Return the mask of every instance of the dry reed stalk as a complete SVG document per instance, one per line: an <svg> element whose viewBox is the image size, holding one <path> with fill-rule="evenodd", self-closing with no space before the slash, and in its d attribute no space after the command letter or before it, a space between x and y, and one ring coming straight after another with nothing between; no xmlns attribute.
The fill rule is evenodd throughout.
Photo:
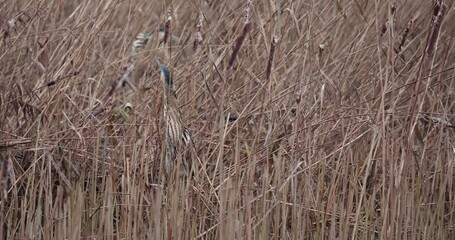
<svg viewBox="0 0 455 240"><path fill-rule="evenodd" d="M244 26L242 30L242 32L237 39L233 49L233 51L228 63L228 68L230 68L233 64L238 53L248 32L250 27L250 23L248 21Z"/></svg>
<svg viewBox="0 0 455 240"><path fill-rule="evenodd" d="M199 13L199 15L198 22L193 44L193 50L196 51L198 47L202 42L203 38L202 37L202 32L203 18L203 14L201 10Z"/></svg>
<svg viewBox="0 0 455 240"><path fill-rule="evenodd" d="M251 26L250 19L250 14L251 2L252 1L248 0L246 5L244 19L244 25L241 34L239 35L233 48L233 51L228 63L228 68L232 67L232 66L239 51L250 29L250 24Z"/></svg>
<svg viewBox="0 0 455 240"><path fill-rule="evenodd" d="M167 18L164 29L164 36L162 42L163 40L164 45L166 45L168 39L171 35L170 31L172 18L172 8L168 8L167 14Z"/></svg>
<svg viewBox="0 0 455 240"><path fill-rule="evenodd" d="M425 123L428 124L428 123L439 124L444 127L449 128L454 128L455 130L455 125L450 122L444 118L431 116L427 114L423 115L420 115L420 120Z"/></svg>
<svg viewBox="0 0 455 240"><path fill-rule="evenodd" d="M31 23L35 20L36 17L39 17L44 14L45 11L39 8L35 8L30 6L16 14L15 16L10 18L4 23L0 20L0 24L4 25L3 29L2 30L1 37L3 38L3 42L7 42L5 41L13 35L13 34L23 30ZM1 10L6 10L4 9L0 9Z"/></svg>
<svg viewBox="0 0 455 240"><path fill-rule="evenodd" d="M28 16L26 12L20 12L18 15L8 20L5 24L5 26L3 30L3 41L5 41L11 36L13 32L15 32L18 27L22 27L22 28L26 27L27 23L31 18Z"/></svg>
<svg viewBox="0 0 455 240"><path fill-rule="evenodd" d="M434 49L435 46L437 42L443 18L444 18L447 6L444 2L443 0L434 0L433 12L431 24L430 23L429 39L427 44L426 51L429 56L432 56Z"/></svg>
<svg viewBox="0 0 455 240"><path fill-rule="evenodd" d="M65 79L68 78L76 76L80 74L80 71L76 70L77 71L71 72L69 74L59 77L54 80L52 80L46 83L46 87L47 86L49 87L54 85L60 82L60 81Z"/></svg>
<svg viewBox="0 0 455 240"><path fill-rule="evenodd" d="M388 27L388 19L386 19L384 23L381 25L380 30L380 37L383 37L387 31Z"/></svg>
<svg viewBox="0 0 455 240"><path fill-rule="evenodd" d="M49 62L48 45L49 38L46 38L42 44L39 40L37 41L39 48L39 54L37 58L37 59L39 63L42 67L42 70L44 73L49 65Z"/></svg>
<svg viewBox="0 0 455 240"><path fill-rule="evenodd" d="M389 18L386 18L385 22L381 25L380 30L380 37L383 37L386 33L388 29L389 22ZM394 1L390 9L390 16L392 19L395 24L395 20L396 14L395 16L396 10L396 1Z"/></svg>
<svg viewBox="0 0 455 240"><path fill-rule="evenodd" d="M8 156L4 160L0 159L0 198L1 202L4 202L8 197L8 193L13 181L14 172L11 154L10 152L6 152Z"/></svg>
<svg viewBox="0 0 455 240"><path fill-rule="evenodd" d="M270 51L267 65L266 70L266 79L268 80L270 77L273 65L274 54L275 52L276 46L278 42L278 38L277 36L273 36L272 38Z"/></svg>
<svg viewBox="0 0 455 240"><path fill-rule="evenodd" d="M394 16L397 9L396 5L397 7L397 5L396 1L393 1L391 8L391 15Z"/></svg>
<svg viewBox="0 0 455 240"><path fill-rule="evenodd" d="M122 66L121 70L118 77L115 81L112 82L111 86L107 92L105 96L104 96L100 106L98 106L91 112L90 117L95 117L107 110L106 104L110 101L115 91L127 86L133 91L137 91L136 87L135 86L131 81L133 77L134 73L134 64L130 58L126 64Z"/></svg>
<svg viewBox="0 0 455 240"><path fill-rule="evenodd" d="M433 13L428 32L427 39L427 44L425 48L425 52L427 56L424 55L421 62L423 71L421 71L421 74L431 74L431 67L430 65L432 60L434 48L437 44L439 33L443 18L445 14L446 6L443 0L434 0L433 5ZM417 81L414 90L413 99L408 111L409 113L407 114L409 119L415 119L415 114L417 110L419 104L423 106L418 100L421 92L419 91L422 81ZM409 126L415 126L414 120L407 120ZM403 136L407 135L406 131L403 131ZM408 129L408 127L402 129Z"/></svg>
<svg viewBox="0 0 455 240"><path fill-rule="evenodd" d="M120 74L118 78L112 85L111 89L108 93L108 97L112 95L114 91L124 87L129 86L131 90L136 91L136 88L131 81L133 79L134 69L134 64L132 60L128 60L128 61L122 68Z"/></svg>
<svg viewBox="0 0 455 240"><path fill-rule="evenodd" d="M1 162L0 160L0 198L2 202L7 199L8 193L9 179L9 175L7 171L7 164L6 160L2 160Z"/></svg>
<svg viewBox="0 0 455 240"><path fill-rule="evenodd" d="M398 54L402 52L403 47L405 44L410 31L412 28L414 22L412 18L407 24L399 45L395 52Z"/></svg>

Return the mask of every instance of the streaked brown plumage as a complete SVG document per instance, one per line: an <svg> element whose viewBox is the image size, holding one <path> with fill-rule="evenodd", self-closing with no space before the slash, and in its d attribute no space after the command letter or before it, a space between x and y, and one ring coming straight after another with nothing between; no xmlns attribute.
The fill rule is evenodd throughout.
<svg viewBox="0 0 455 240"><path fill-rule="evenodd" d="M181 113L178 104L178 99L174 87L171 75L168 68L158 62L161 73L161 80L163 88L163 116L165 132L164 148L165 166L167 174L172 170L179 154L184 153L192 142L191 136L189 132L184 126ZM188 170L189 163L185 161L181 163L186 167L182 170ZM183 171L181 174L185 174Z"/></svg>

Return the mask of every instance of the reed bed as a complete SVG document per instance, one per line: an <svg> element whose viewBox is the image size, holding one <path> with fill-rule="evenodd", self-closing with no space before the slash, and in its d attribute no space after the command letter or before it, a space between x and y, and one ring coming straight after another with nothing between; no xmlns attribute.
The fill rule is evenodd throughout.
<svg viewBox="0 0 455 240"><path fill-rule="evenodd" d="M272 1L119 1L115 0L83 1L19 0L0 3L0 181L0 239L453 239L455 235L455 25L454 1L370 1L364 0ZM162 98L160 75L155 59L160 59L172 72L183 120L193 139L190 157L192 173L184 177L164 178Z"/></svg>

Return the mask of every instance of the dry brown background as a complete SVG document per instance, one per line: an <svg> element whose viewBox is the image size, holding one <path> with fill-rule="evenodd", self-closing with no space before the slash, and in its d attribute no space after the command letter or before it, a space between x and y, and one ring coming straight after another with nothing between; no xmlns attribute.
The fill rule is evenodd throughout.
<svg viewBox="0 0 455 240"><path fill-rule="evenodd" d="M445 1L445 11L438 11L438 1L370 1L366 0L278 1L251 1L249 15L250 27L231 67L228 62L244 26L248 1L127 1L109 0L89 1L18 0L0 2L0 85L0 239L413 239L455 239L455 132L455 53L454 49L455 17L453 1ZM172 70L185 123L194 137L193 161L194 177L165 184L162 168L162 106L157 56ZM181 40L160 45L156 35L141 52L131 57L132 43L139 32L155 32L166 23L168 8L172 17L170 31ZM128 61L134 63L133 92L126 86L111 92ZM203 17L201 30L203 41L196 51L192 49L200 13ZM269 58L274 35L278 40L273 58ZM237 121L224 123L227 114L238 116ZM273 63L269 79L267 75L268 62Z"/></svg>

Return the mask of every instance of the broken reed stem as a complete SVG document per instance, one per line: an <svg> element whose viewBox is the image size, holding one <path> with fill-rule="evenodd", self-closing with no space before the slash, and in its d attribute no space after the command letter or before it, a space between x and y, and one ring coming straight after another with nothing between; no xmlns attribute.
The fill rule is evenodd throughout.
<svg viewBox="0 0 455 240"><path fill-rule="evenodd" d="M127 85L134 91L137 90L131 81L133 77L135 67L133 61L130 59L122 68L118 78L114 81L112 83L104 99L107 100L106 101L110 99L115 91ZM132 50L131 54L133 55L138 53L138 50L145 47L152 36L152 34L148 32L140 32L136 37L132 44ZM95 117L107 110L103 103L102 105L95 108L91 113L91 117Z"/></svg>
<svg viewBox="0 0 455 240"><path fill-rule="evenodd" d="M8 152L8 156L5 161L0 162L0 200L6 200L8 196L9 188L11 187L13 172L13 167L11 158L11 154L12 153Z"/></svg>
<svg viewBox="0 0 455 240"><path fill-rule="evenodd" d="M439 32L441 26L442 20L445 14L446 6L443 0L434 0L434 5L432 19L429 27L427 39L427 43L421 62L423 71L420 71L419 76L421 78L421 74L431 76L431 67L430 65L434 49L437 43ZM418 105L423 106L419 97L421 92L419 91L422 81L416 81L414 92L412 96L411 104L408 109L406 125L402 130L402 136L404 140L406 136L410 136L408 131L404 129L410 129L412 125L411 134L412 134L414 130L415 126L415 114L417 110ZM427 87L428 87L429 82L428 80ZM425 71L429 71L426 74ZM431 80L431 78L428 79Z"/></svg>
<svg viewBox="0 0 455 240"><path fill-rule="evenodd" d="M200 11L198 20L197 29L195 36L195 38L193 44L193 50L196 51L198 47L202 42L202 40L203 40L201 31L203 22L203 15L202 11Z"/></svg>
<svg viewBox="0 0 455 240"><path fill-rule="evenodd" d="M245 24L242 30L242 32L239 36L236 41L236 43L233 49L233 52L229 60L228 67L229 68L232 66L238 53L249 30L250 24L249 22Z"/></svg>
<svg viewBox="0 0 455 240"><path fill-rule="evenodd" d="M391 9L391 15L393 16L395 14L396 10L396 6L397 4L395 0L392 4Z"/></svg>
<svg viewBox="0 0 455 240"><path fill-rule="evenodd" d="M122 68L122 70L118 79L114 82L110 91L109 92L108 96L112 95L113 91L122 88L120 87L124 87L127 85L134 90L135 90L135 87L132 85L131 81L134 68L134 64L133 64L132 60L128 60L128 61Z"/></svg>
<svg viewBox="0 0 455 240"><path fill-rule="evenodd" d="M168 39L170 35L170 30L172 18L172 10L170 7L167 12L167 18L164 29L164 35L163 40L164 44L166 44Z"/></svg>
<svg viewBox="0 0 455 240"><path fill-rule="evenodd" d="M435 0L434 3L434 7L433 12L432 21L430 25L429 36L429 40L426 49L427 54L431 57L432 53L433 55L434 48L437 42L443 17L445 16L445 12L447 7L444 2L443 0Z"/></svg>
<svg viewBox="0 0 455 240"><path fill-rule="evenodd" d="M245 9L244 24L243 28L241 33L237 39L233 49L233 52L229 60L228 64L228 68L230 68L233 64L238 53L244 41L249 30L251 24L249 20L249 14L251 5L251 1L248 1Z"/></svg>
<svg viewBox="0 0 455 240"><path fill-rule="evenodd" d="M39 8L29 7L27 7L27 8L21 11L15 16L6 21L5 20L5 25L3 29L1 31L1 38L2 36L4 42L9 38L11 37L13 32L18 32L16 31L22 30L26 28L28 23L32 22L32 21L35 17L39 17L44 14L45 11ZM4 24L1 18L0 22L2 26ZM0 10L4 10L5 9L0 9Z"/></svg>
<svg viewBox="0 0 455 240"><path fill-rule="evenodd" d="M233 49L231 57L229 60L228 68L232 67L232 63L233 64L238 53L248 32L250 27L250 23L246 23L243 27L242 33L240 35L235 43L234 49Z"/></svg>
<svg viewBox="0 0 455 240"><path fill-rule="evenodd" d="M401 52L406 41L410 31L413 26L413 20L411 19L407 24L405 31L403 35L400 43L396 51L397 55L398 54Z"/></svg>
<svg viewBox="0 0 455 240"><path fill-rule="evenodd" d="M136 91L137 90L133 84L131 82L132 77L134 69L134 65L132 61L133 60L128 60L128 62L123 66L118 78L114 81L112 83L106 95L103 99L103 101L108 102L109 100L112 96L115 91L127 85L134 91ZM92 112L90 116L95 117L102 113L106 110L106 107L102 107L105 105L102 101L101 106L97 106Z"/></svg>
<svg viewBox="0 0 455 240"><path fill-rule="evenodd" d="M77 70L77 71L72 72L66 75L59 77L54 80L49 81L49 82L45 85L49 87L54 85L58 83L58 82L67 78L68 78L79 75L80 71Z"/></svg>
<svg viewBox="0 0 455 240"><path fill-rule="evenodd" d="M8 180L9 178L7 172L7 162L5 161L1 162L0 163L0 199L5 200L7 197Z"/></svg>
<svg viewBox="0 0 455 240"><path fill-rule="evenodd" d="M388 27L389 18L386 18L385 22L381 25L380 30L380 36L381 38L386 34ZM395 21L395 17L396 9L396 2L393 2L391 7L390 10L390 16L392 19L394 23Z"/></svg>
<svg viewBox="0 0 455 240"><path fill-rule="evenodd" d="M26 25L26 20L24 20L21 16L23 15L29 18L30 20L30 18L25 12L21 12L16 16L7 21L3 31L3 40L5 41L10 37L12 32L16 29L18 25L15 23L20 23L24 28Z"/></svg>
<svg viewBox="0 0 455 240"><path fill-rule="evenodd" d="M276 46L278 42L278 38L275 36L273 36L271 43L271 47L269 56L266 71L266 79L269 80L271 73L273 65L274 54L276 49Z"/></svg>
<svg viewBox="0 0 455 240"><path fill-rule="evenodd" d="M380 30L380 37L382 38L385 34L388 28L388 19L386 19L386 21L381 25Z"/></svg>

